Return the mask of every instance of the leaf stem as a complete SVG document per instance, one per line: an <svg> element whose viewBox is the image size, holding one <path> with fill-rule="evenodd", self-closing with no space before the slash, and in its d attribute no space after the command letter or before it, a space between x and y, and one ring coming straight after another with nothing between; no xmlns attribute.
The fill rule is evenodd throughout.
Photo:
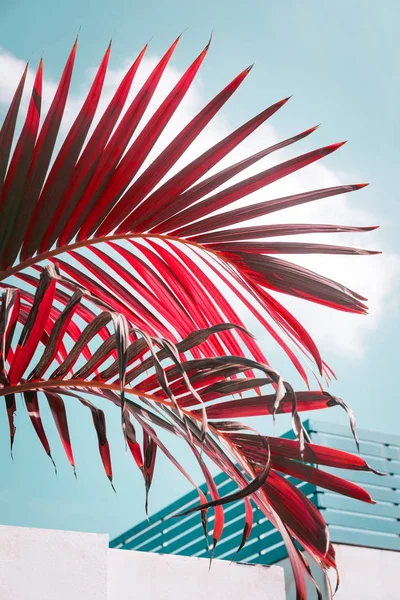
<svg viewBox="0 0 400 600"><path fill-rule="evenodd" d="M114 241L131 239L135 238L142 239L156 239L179 242L179 243L195 247L204 251L205 250L221 258L217 253L208 248L206 249L201 245L195 242L181 238L166 235L131 233L129 234L117 234L109 236L103 236L72 243L64 246L55 248L29 258L3 271L0 271L0 281L33 265L48 259L70 251L89 246Z"/></svg>
<svg viewBox="0 0 400 600"><path fill-rule="evenodd" d="M74 378L66 380L58 379L43 381L31 381L12 386L7 386L0 388L0 397L3 396L14 393L20 393L26 391L47 389L56 388L96 388L120 392L120 384L109 384L99 381L86 381L82 379L72 379ZM171 402L157 396L143 392L137 388L130 387L126 386L124 389L125 392L138 397L142 397L155 402L169 406L173 406Z"/></svg>

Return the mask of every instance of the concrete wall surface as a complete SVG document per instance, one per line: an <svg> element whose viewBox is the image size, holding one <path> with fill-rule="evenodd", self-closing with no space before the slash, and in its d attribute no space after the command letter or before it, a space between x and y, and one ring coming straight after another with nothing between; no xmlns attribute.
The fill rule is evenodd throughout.
<svg viewBox="0 0 400 600"><path fill-rule="evenodd" d="M107 600L107 580L108 536L103 535L18 527L0 526L0 600Z"/></svg>
<svg viewBox="0 0 400 600"><path fill-rule="evenodd" d="M283 569L277 566L267 567L236 564L231 565L225 561L214 560L209 572L209 560L205 559L108 549L108 535L103 535L16 527L0 526L0 600L122 600L128 600L141 597L154 598L161 600L210 600L240 600L247 598L254 600L285 600Z"/></svg>
<svg viewBox="0 0 400 600"><path fill-rule="evenodd" d="M214 560L209 571L209 560L199 558L157 554L134 551L110 550L109 561L108 600L138 600L138 590L146 590L147 598L194 600L243 600L247 598L253 600L285 600L283 569L279 567L261 567L253 565L230 564L228 561Z"/></svg>
<svg viewBox="0 0 400 600"><path fill-rule="evenodd" d="M398 600L400 596L400 552L386 550L335 544L337 560L341 578L340 588L334 599L341 600L375 600L379 599L390 600Z"/></svg>
<svg viewBox="0 0 400 600"><path fill-rule="evenodd" d="M400 552L348 545L334 544L340 577L340 587L334 598L338 600L400 600ZM285 572L286 592L287 600L295 600L296 596L294 583L289 561L286 559L278 564L283 567ZM322 590L324 600L328 599L328 594L326 588L317 568L314 563L312 571L318 584ZM309 600L317 600L317 595L309 584Z"/></svg>

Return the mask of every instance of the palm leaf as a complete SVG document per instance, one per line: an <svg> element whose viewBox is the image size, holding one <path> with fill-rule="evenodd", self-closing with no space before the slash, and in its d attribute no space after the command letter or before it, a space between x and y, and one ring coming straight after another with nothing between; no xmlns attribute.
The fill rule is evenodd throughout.
<svg viewBox="0 0 400 600"><path fill-rule="evenodd" d="M94 130L90 133L101 95L110 53L108 46L84 103L58 152L53 156L68 94L77 47L74 43L46 118L39 128L42 87L42 62L38 69L25 122L12 154L11 150L26 71L23 75L0 132L0 285L3 291L0 318L0 395L5 398L12 446L15 435L13 417L16 407L15 394L22 393L32 424L47 455L52 456L40 416L39 400L47 399L69 462L76 468L67 421L68 404L77 400L91 411L105 473L112 483L112 467L104 413L87 398L94 395L120 407L125 440L145 481L146 501L155 471L157 451L163 452L191 483L195 484L161 440L157 430L166 430L185 440L198 461L208 484L211 502L198 491L204 531L208 509L215 510L213 549L223 531L223 505L233 499L245 498L245 525L240 551L252 527L250 497L283 535L294 571L299 598L305 598L304 576L310 572L293 539L298 540L323 568L336 567L324 522L305 497L278 474L286 473L370 503L371 499L363 489L313 467L312 463L368 470L368 464L356 457L306 443L298 412L338 405L348 411L354 429L353 415L342 401L322 391L295 392L271 366L237 314L245 306L287 354L308 386L308 377L301 358L311 359L328 380L331 374L310 334L269 291L291 295L347 312L366 313L365 298L350 289L275 255L317 253L365 255L371 251L331 245L275 241L275 237L314 233L365 232L374 228L311 224L243 225L246 221L284 209L358 190L365 184L344 185L305 192L236 208L233 203L335 152L343 143L332 144L297 156L232 184L232 179L267 156L304 139L315 131L315 126L226 167L217 166L235 148L286 104L288 98L275 102L175 173L168 175L192 143L248 76L251 67L244 69L213 98L149 165L145 162L188 91L208 51L209 43L192 63L135 138L147 108L178 43L179 37L163 56L127 107L129 90L145 53L146 46L128 71ZM229 419L282 413L291 412L298 441L290 442L249 434L247 426ZM220 498L202 457L202 452L237 483L238 490L232 497ZM274 389L267 395L264 388L270 384Z"/></svg>
<svg viewBox="0 0 400 600"><path fill-rule="evenodd" d="M146 510L156 462L157 448L164 452L192 482L159 438L155 428L173 433L186 442L200 464L208 485L211 501L200 494L199 510L205 527L205 515L211 507L215 510L212 555L223 530L224 504L245 498L245 527L239 551L247 540L251 527L251 509L248 498L252 498L271 521L282 531L286 529L325 567L332 566L326 526L321 516L302 493L278 474L284 473L366 502L372 502L371 496L360 487L341 478L313 467L310 463L343 469L372 470L360 457L309 443L260 436L249 432L245 424L229 420L217 421L216 417L258 416L291 411L295 417L298 411L342 405L341 401L323 392L295 392L271 367L248 358L228 355L194 359L187 358L188 353L214 336L238 328L231 323L195 331L177 344L129 327L127 321L109 308L98 313L76 339L69 353L62 360L56 351L69 335L68 326L75 308L89 301L79 290L70 296L65 309L52 321L49 306L62 282L53 267L46 267L41 274L37 291L24 322L24 326L17 342L11 342L8 351L3 343L0 356L2 365L0 393L5 399L10 425L11 443L14 439L13 414L16 408L15 395L22 392L35 431L46 453L52 456L40 415L39 396L44 395L48 402L68 460L75 471L75 460L70 439L67 414L68 403L78 400L91 411L104 470L112 485L112 461L106 433L105 414L87 398L88 393L120 407L124 432L134 459L144 477L146 492ZM202 451L224 470L238 486L238 490L227 497L220 497L202 457ZM7 289L2 295L0 336L3 340L10 329L10 319L4 316L24 311L16 292ZM274 394L217 402L219 398L250 392L270 385L275 387ZM97 350L88 362L85 356L85 346L97 340ZM137 442L134 421L143 431L143 452ZM245 377L249 369L261 372L261 377Z"/></svg>
<svg viewBox="0 0 400 600"><path fill-rule="evenodd" d="M370 228L350 228L345 226L291 225L260 226L233 230L225 227L284 208L359 189L362 185L339 186L276 199L233 210L229 208L233 202L330 154L342 145L334 144L298 156L229 186L231 179L266 156L299 141L313 132L313 127L203 179L204 175L286 103L287 99L277 102L243 125L168 179L168 172L213 117L247 77L250 69L245 69L209 102L141 174L137 175L152 148L185 96L208 50L208 45L193 62L129 147L129 142L138 126L177 44L176 40L138 92L114 132L146 48L141 52L121 83L99 123L85 143L100 97L110 51L108 47L86 99L47 175L68 92L76 50L76 43L69 57L53 102L35 143L37 122L33 126L34 108L40 104L41 90L39 83L35 83L33 104L24 130L16 147L1 192L0 222L7 230L0 253L0 279L5 284L12 275L23 276L27 268L52 258L69 278L70 286L84 287L98 300L106 300L115 310L124 314L131 325L137 326L150 335L170 337L176 342L195 329L229 321L241 324L237 311L246 291L253 295L255 311L260 322L285 350L305 380L306 375L295 354L300 350L315 361L320 372L328 373L311 338L299 328L294 337L286 328L287 316L282 305L271 306L268 288L351 312L364 313L367 307L361 296L316 274L270 256L285 253L346 253L365 254L369 252L344 247L278 242L249 242L253 239L314 232L366 231ZM266 360L255 341L246 340L237 332L227 331L199 351L219 353L224 349L233 354L244 354L243 342L255 360ZM212 259L214 272L237 290L238 308L225 301L224 293L217 294L210 267L193 270L199 258L206 263ZM20 92L19 87L4 126L4 152L6 156ZM10 189L18 185L18 201L11 202ZM77 271L70 262L72 256L81 264ZM225 208L223 222L214 212ZM100 280L93 283L87 276L91 272ZM124 280L124 292L119 283L121 276ZM41 78L41 66L36 79Z"/></svg>

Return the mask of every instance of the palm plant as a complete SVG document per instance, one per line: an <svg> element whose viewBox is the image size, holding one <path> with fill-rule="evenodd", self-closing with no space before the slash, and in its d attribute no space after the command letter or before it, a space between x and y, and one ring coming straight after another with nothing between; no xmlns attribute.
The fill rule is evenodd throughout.
<svg viewBox="0 0 400 600"><path fill-rule="evenodd" d="M91 411L105 473L112 483L112 468L104 412L89 400L94 395L120 407L123 436L143 476L147 494L152 482L157 449L165 453L180 471L197 487L159 437L159 430L166 430L185 440L200 465L208 485L209 499L199 489L201 515L207 536L207 512L214 507L213 551L223 531L224 503L243 498L246 516L241 548L252 530L252 499L283 535L293 568L299 598L306 598L305 578L312 575L296 540L323 569L336 568L334 551L323 518L309 500L281 474L288 474L369 503L373 500L362 488L322 470L319 466L372 470L360 457L309 443L298 414L302 411L339 406L347 410L354 430L352 413L342 401L321 389L296 392L270 365L222 289L228 290L258 321L287 354L308 386L304 361L313 362L320 375L329 380L331 373L308 332L270 291L281 292L347 312L366 313L365 298L334 281L275 256L284 253L372 254L368 251L348 247L276 240L278 236L370 230L374 228L311 224L267 224L232 226L290 207L356 190L364 184L319 189L230 209L230 204L336 151L342 144L333 144L296 157L231 185L230 180L263 158L313 133L314 127L209 175L209 171L287 102L287 98L269 107L170 177L167 173L250 73L247 67L198 113L153 162L144 168L144 162L187 92L207 52L208 44L135 137L137 130L179 40L171 46L123 113L128 94L146 47L128 71L95 128L89 133L102 92L111 47L106 51L83 106L52 162L70 84L76 51L74 43L49 110L40 128L42 61L37 72L25 121L12 153L13 141L27 70L23 74L0 132L0 282L3 291L0 318L0 395L5 398L12 448L17 394L22 394L35 431L48 455L52 456L40 416L39 395L47 399L70 464L75 468L64 401L79 401ZM297 441L262 436L237 419L290 412ZM237 493L221 499L203 458L205 454L237 483Z"/></svg>

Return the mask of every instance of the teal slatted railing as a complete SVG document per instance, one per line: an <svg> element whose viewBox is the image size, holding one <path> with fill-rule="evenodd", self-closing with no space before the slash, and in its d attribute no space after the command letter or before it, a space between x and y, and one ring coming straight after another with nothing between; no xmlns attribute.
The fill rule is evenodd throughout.
<svg viewBox="0 0 400 600"><path fill-rule="evenodd" d="M323 490L318 490L316 504L321 511L328 525L333 542L400 551L400 436L384 434L361 429L358 433L360 440L360 452L372 468L387 474L384 478L368 472L356 472L327 469L334 473L344 476L367 489L376 502L375 506L367 504ZM310 420L306 424L313 442L337 448L342 450L354 452L354 442L348 429L337 425Z"/></svg>
<svg viewBox="0 0 400 600"><path fill-rule="evenodd" d="M320 489L313 485L288 478L300 488L322 512L329 527L333 542L394 550L400 551L400 437L362 430L358 431L361 454L374 469L388 474L385 478L366 472L343 472L337 469L325 469L364 486L376 501L376 505L370 505ZM110 546L114 548L191 556L207 557L210 550L207 546L198 513L177 519L173 516L198 503L198 493L194 490L151 517L151 523L145 520L111 541ZM286 551L281 536L259 510L254 508L254 523L250 538L238 556L241 562L272 564L286 557ZM217 547L216 557L231 560L241 542L244 514L243 502L236 502L226 507L224 534ZM355 452L355 445L349 428L322 422L307 420L305 425L313 442L348 451ZM234 490L235 486L222 472L215 479L220 495L226 495ZM209 530L212 534L213 515L209 515ZM201 488L205 493L207 489L204 483Z"/></svg>

